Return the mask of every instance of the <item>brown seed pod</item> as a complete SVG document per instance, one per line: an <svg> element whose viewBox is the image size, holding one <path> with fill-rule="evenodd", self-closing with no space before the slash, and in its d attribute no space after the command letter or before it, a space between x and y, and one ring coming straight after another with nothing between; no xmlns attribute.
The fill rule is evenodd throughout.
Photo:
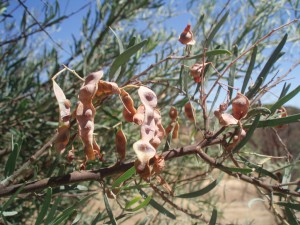
<svg viewBox="0 0 300 225"><path fill-rule="evenodd" d="M177 119L178 115L177 109L173 106L172 106L169 111L169 116L171 119L173 121Z"/></svg>
<svg viewBox="0 0 300 225"><path fill-rule="evenodd" d="M156 136L152 139L151 139L149 143L156 149L158 148L161 143L161 139L157 136Z"/></svg>
<svg viewBox="0 0 300 225"><path fill-rule="evenodd" d="M53 88L57 101L59 105L59 115L60 113L59 119L58 136L54 143L55 147L58 152L63 153L69 141L70 133L69 129L70 125L71 109L71 103L66 97L63 91L55 81L53 78Z"/></svg>
<svg viewBox="0 0 300 225"><path fill-rule="evenodd" d="M188 119L192 122L196 121L195 120L194 116L195 112L195 110L191 103L189 102L187 102L184 107L185 114Z"/></svg>
<svg viewBox="0 0 300 225"><path fill-rule="evenodd" d="M135 106L134 108L134 103L131 97L126 91L122 89L121 92L121 98L124 105L123 114L124 119L128 122L132 122L133 120L133 116L135 115L136 111Z"/></svg>
<svg viewBox="0 0 300 225"><path fill-rule="evenodd" d="M164 169L165 165L165 161L163 156L161 156L155 155L154 157L153 172L156 172L154 173L158 174Z"/></svg>
<svg viewBox="0 0 300 225"><path fill-rule="evenodd" d="M144 164L140 161L137 159L134 164L134 165L136 169L136 171L142 178L147 179L151 176L151 169L149 165L149 163Z"/></svg>
<svg viewBox="0 0 300 225"><path fill-rule="evenodd" d="M98 83L103 75L103 71L97 71L99 72L92 73L86 77L84 84L80 89L78 97L79 101L77 105L76 112L76 118L78 125L78 132L81 139L83 143L86 156L88 160L95 160L95 151L97 152L99 151L98 146L95 142L93 135L94 127L94 119L96 111L92 103L93 98L98 90Z"/></svg>
<svg viewBox="0 0 300 225"><path fill-rule="evenodd" d="M98 89L96 93L97 96L99 96L103 94L107 95L110 94L120 94L121 92L117 84L113 82L108 82L100 80L98 83Z"/></svg>
<svg viewBox="0 0 300 225"><path fill-rule="evenodd" d="M167 127L165 130L166 135L169 135L171 132L173 128L174 124L171 122Z"/></svg>
<svg viewBox="0 0 300 225"><path fill-rule="evenodd" d="M125 135L122 130L123 129L119 129L116 134L115 140L116 146L116 150L118 154L119 160L119 162L123 162L125 160L126 152L126 148L127 140Z"/></svg>
<svg viewBox="0 0 300 225"><path fill-rule="evenodd" d="M220 113L219 111L215 111L214 114L217 117L219 121L220 125L225 126L233 125L238 123L238 120L233 117L232 115L224 113Z"/></svg>
<svg viewBox="0 0 300 225"><path fill-rule="evenodd" d="M178 41L179 39L179 42L185 45L194 45L195 43L195 42L192 31L191 30L191 26L189 23L184 30L180 35Z"/></svg>
<svg viewBox="0 0 300 225"><path fill-rule="evenodd" d="M196 63L191 67L190 71L190 75L194 78L194 80L196 83L200 83L201 81L202 72L203 68L203 64Z"/></svg>
<svg viewBox="0 0 300 225"><path fill-rule="evenodd" d="M144 105L140 105L137 109L136 113L133 117L133 122L137 124L138 125L142 125L144 120L145 113L145 109Z"/></svg>
<svg viewBox="0 0 300 225"><path fill-rule="evenodd" d="M236 97L233 99L232 104L232 113L233 117L239 120L243 118L247 115L249 109L250 103L247 97L239 92L238 92Z"/></svg>
<svg viewBox="0 0 300 225"><path fill-rule="evenodd" d="M179 125L178 120L175 124L172 135L172 139L177 139L179 135Z"/></svg>
<svg viewBox="0 0 300 225"><path fill-rule="evenodd" d="M282 107L276 111L278 112L276 113L280 114L278 118L283 118L288 116L287 111L285 108L286 107ZM279 128L279 129L288 126L286 125L278 125L280 126L276 126L275 128Z"/></svg>

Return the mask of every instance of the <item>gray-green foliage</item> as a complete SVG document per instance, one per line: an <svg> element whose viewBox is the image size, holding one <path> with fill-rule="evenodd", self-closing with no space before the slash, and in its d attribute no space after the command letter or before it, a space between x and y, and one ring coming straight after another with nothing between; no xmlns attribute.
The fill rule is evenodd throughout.
<svg viewBox="0 0 300 225"><path fill-rule="evenodd" d="M60 70L63 63L83 77L102 68L105 73L105 80L113 79L121 86L137 75L152 63L156 63L174 53L179 56L186 53L183 46L176 45L179 34L170 30L164 20L183 12L187 8L174 7L174 2L140 0L108 1L87 2L84 8L87 12L80 25L81 33L73 34L73 39L63 45L55 40L51 41L45 31L49 32L66 20L71 20L78 12L65 15L60 7L60 1L45 1L41 16L38 19L39 25L20 4L22 14L21 19L16 19L14 11L5 0L0 2L0 25L2 30L0 40L0 164L0 179L3 180L21 166L54 135L58 125L58 109L52 89L50 78ZM196 62L202 62L203 52L207 51L208 60L222 73L228 64L262 37L275 28L287 22L287 16L294 18L299 17L297 9L300 1L232 1L223 12L223 1L196 1L190 0L186 4L190 16L186 21L191 20L194 33L197 43L192 49L192 56L181 59L170 60L156 66L145 75L140 77L140 81L151 88L159 97L159 107L161 111L164 125L168 125L168 110L171 105L175 105L180 113L179 122L185 124L182 107L189 99L196 105L197 117L195 128L188 131L194 134L204 127L197 86L189 75L189 70L180 65L184 64L190 66ZM156 193L152 193L148 183L140 179L130 170L130 175L118 178L108 178L103 181L106 185L102 195L92 198L89 192L101 192L99 183L93 182L66 185L43 192L26 194L20 198L0 199L0 214L4 223L24 223L31 218L37 225L45 222L51 224L60 224L80 220L80 224L92 224L108 222L114 224L131 219L132 211L144 212L141 208L147 207L153 209L146 218L136 224L157 221L175 224L175 219L181 212L168 204ZM299 22L276 32L235 63L219 82L241 88L256 103L260 100L266 84L276 72L282 58L292 56L282 52L285 42L294 47L298 46ZM168 163L163 176L179 196L192 196L186 209L194 215L185 219L189 222L208 222L215 225L221 210L214 209L218 198L210 193L219 182L217 175L207 187L203 179L175 183L188 177L205 172L211 173L211 169L206 164L192 156L186 156ZM114 139L115 130L113 126L122 121L122 104L116 95L98 102L95 130L97 140L105 154L105 161L90 163L87 169L96 169L113 165L116 161ZM81 143L76 136L76 124L71 128L72 142L67 147L67 151L75 147L77 160L70 164L66 159L67 152L60 156L51 148L27 170L23 180L30 181L64 174L77 170L84 157ZM299 114L286 118L278 118L277 108L298 93L298 88L290 93L283 88L284 94L267 115L259 111L243 125L251 130L250 135L258 127L274 126L299 121ZM267 169L285 168L282 163L275 166L267 163L267 168L262 168L257 161L246 154L247 158L241 156L239 163L245 167L240 169L229 163L227 171L249 174L253 168L262 176L274 178L275 175ZM56 80L75 107L81 81L67 72ZM123 122L123 128L128 140L127 161L135 161L135 156L131 148L132 144L139 139L139 128ZM294 211L299 209L299 204L292 198L288 199L284 198L278 204L286 209L287 221L297 222ZM210 65L204 71L206 79L204 87L210 88L219 75ZM208 99L213 105L226 100L225 94L220 85ZM90 207L86 202L96 198L106 212L98 212L98 208L89 212ZM122 212L109 198L109 187L116 191ZM180 143L189 144L197 142L197 138L192 135L188 137L183 136ZM295 160L288 163L289 175L298 168L296 155ZM207 152L213 157L221 157L216 147ZM234 149L240 152L248 138ZM162 143L165 147L180 145L177 143ZM194 218L201 212L206 215L205 219ZM251 88L251 81L255 81L257 73L261 76ZM207 193L205 200L197 197ZM230 99L236 93L231 89ZM212 123L216 120L211 113ZM31 215L37 215L36 222ZM137 95L132 94L136 103ZM136 27L142 21L143 26ZM129 204L131 211L125 208ZM158 217L154 218L159 211Z"/></svg>

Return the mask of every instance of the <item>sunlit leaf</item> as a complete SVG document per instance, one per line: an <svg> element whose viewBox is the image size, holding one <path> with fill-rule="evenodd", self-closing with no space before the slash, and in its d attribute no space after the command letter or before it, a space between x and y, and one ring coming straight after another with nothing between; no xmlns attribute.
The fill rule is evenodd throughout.
<svg viewBox="0 0 300 225"><path fill-rule="evenodd" d="M227 50L223 49L217 49L213 50L204 52L206 53L202 53L195 55L190 56L186 58L185 59L185 60L198 59L200 58L201 59L204 57L202 56L209 57L219 55L225 54L230 55L231 55L231 52Z"/></svg>
<svg viewBox="0 0 300 225"><path fill-rule="evenodd" d="M136 172L134 165L133 167L132 167L129 169L123 174L118 178L116 179L112 185L112 189L118 187L125 181L132 177Z"/></svg>
<svg viewBox="0 0 300 225"><path fill-rule="evenodd" d="M256 45L253 49L253 50L250 61L248 68L246 72L246 75L245 75L241 91L242 94L244 94L247 86L249 82L251 76L255 63L257 52L257 47Z"/></svg>

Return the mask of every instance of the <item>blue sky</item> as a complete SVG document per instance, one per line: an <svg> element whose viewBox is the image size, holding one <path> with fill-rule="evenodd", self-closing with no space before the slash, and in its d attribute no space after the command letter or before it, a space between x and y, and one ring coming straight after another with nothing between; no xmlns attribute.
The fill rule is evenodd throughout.
<svg viewBox="0 0 300 225"><path fill-rule="evenodd" d="M79 30L82 22L82 18L87 12L87 8L86 8L71 18L62 22L58 29L48 30L55 41L64 44L68 50L68 43L72 43L72 34L76 35L81 35ZM179 35L188 22L194 23L194 16L189 12L186 9L185 1L173 1L172 6L177 9L176 15L171 18L166 20L161 26L164 26L171 30L175 31ZM286 44L283 50L285 51L287 56L280 59L279 75L281 75L287 71L294 63L300 60L300 52L299 47L295 47L291 44ZM61 13L68 14L77 10L81 7L89 2L96 7L96 1L76 0L66 0L64 1L60 1L60 5ZM47 5L45 0L29 0L24 2L28 7L30 11L37 15L38 15L41 8ZM290 73L289 78L294 78L288 82L292 83L290 91L295 88L300 84L300 68L299 67ZM273 95L279 95L282 87L282 85L272 90L272 94L267 94L263 102L274 102L277 98ZM295 106L299 106L300 96L298 95L288 103L288 105ZM217 6L221 9L225 2L226 1L219 0ZM10 7L13 8L17 5L18 1L12 1ZM62 53L62 60L69 57L68 53ZM273 45L270 51L266 51L266 57L270 54L275 47ZM294 19L292 14L289 18L282 18L286 21ZM149 59L149 65L153 63L153 59ZM181 48L180 44L176 42L176 47ZM20 12L24 9L19 8L16 12ZM20 20L23 14L19 13L19 18ZM234 0L231 3L234 8ZM288 57L291 53L293 57ZM137 24L137 26L142 26L141 24ZM257 74L261 71L258 71L254 74Z"/></svg>

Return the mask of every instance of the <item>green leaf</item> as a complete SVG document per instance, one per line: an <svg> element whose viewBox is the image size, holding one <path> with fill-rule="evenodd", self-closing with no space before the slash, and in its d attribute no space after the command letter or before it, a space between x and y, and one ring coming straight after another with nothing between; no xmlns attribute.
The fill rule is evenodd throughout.
<svg viewBox="0 0 300 225"><path fill-rule="evenodd" d="M236 64L235 64L231 66L230 69L228 81L228 88L229 94L229 98L232 99L232 96L234 84L236 69ZM233 48L233 52L234 52L232 60L237 57L238 53L238 49L236 45Z"/></svg>
<svg viewBox="0 0 300 225"><path fill-rule="evenodd" d="M253 69L255 64L257 52L257 47L256 45L253 49L253 50L250 61L243 83L241 91L242 94L244 94L247 86L249 82Z"/></svg>
<svg viewBox="0 0 300 225"><path fill-rule="evenodd" d="M2 215L5 217L10 217L18 214L18 212L16 211L6 211L2 212Z"/></svg>
<svg viewBox="0 0 300 225"><path fill-rule="evenodd" d="M17 159L19 155L19 153L21 149L22 141L19 142L21 143L14 143L14 139L12 134L11 143L12 147L12 151L9 156L5 166L5 172L4 170L5 177L12 175L15 169Z"/></svg>
<svg viewBox="0 0 300 225"><path fill-rule="evenodd" d="M208 37L205 42L206 47L208 47L211 43L211 42L216 34L217 34L218 31L222 26L225 22L229 14L229 11L227 11L217 24L215 26L210 33Z"/></svg>
<svg viewBox="0 0 300 225"><path fill-rule="evenodd" d="M233 154L239 151L249 140L253 134L258 125L260 117L260 115L257 115L254 120L252 124L247 132L246 136L236 145L232 151Z"/></svg>
<svg viewBox="0 0 300 225"><path fill-rule="evenodd" d="M114 216L108 200L107 196L105 192L105 187L104 185L103 192L103 196L106 209L108 215L110 219L110 221L113 225L117 225L117 222Z"/></svg>
<svg viewBox="0 0 300 225"><path fill-rule="evenodd" d="M270 177L274 179L275 180L277 180L277 176L275 175L271 172L270 172L255 164L250 162L245 158L239 155L239 157L243 162L245 165L251 168L254 168L257 173L265 175Z"/></svg>
<svg viewBox="0 0 300 225"><path fill-rule="evenodd" d="M291 203L287 202L277 202L276 204L280 205L281 206L287 207L291 209L293 209L299 211L300 211L300 204Z"/></svg>
<svg viewBox="0 0 300 225"><path fill-rule="evenodd" d="M228 171L237 173L248 174L254 171L250 168L246 168L230 167L224 167L224 169L226 169Z"/></svg>
<svg viewBox="0 0 300 225"><path fill-rule="evenodd" d="M293 115L281 118L271 119L259 121L257 128L258 127L271 127L283 125L291 123L299 122L300 120L300 114L295 114ZM246 128L247 128L251 126L251 124L247 124L243 127Z"/></svg>
<svg viewBox="0 0 300 225"><path fill-rule="evenodd" d="M214 208L212 213L211 218L209 222L209 225L215 225L217 220L217 215L218 213L216 209Z"/></svg>
<svg viewBox="0 0 300 225"><path fill-rule="evenodd" d="M299 93L300 89L300 85L288 94L281 98L272 106L270 110L271 110L272 114L273 113L278 109L284 104L287 102Z"/></svg>
<svg viewBox="0 0 300 225"><path fill-rule="evenodd" d="M47 190L47 192L45 196L43 205L40 212L39 211L38 216L36 220L35 225L39 225L42 224L43 219L45 216L47 212L50 205L51 200L52 196L52 189L50 186Z"/></svg>
<svg viewBox="0 0 300 225"><path fill-rule="evenodd" d="M279 99L280 99L286 95L291 85L289 82L288 86L286 82L285 82L280 95Z"/></svg>
<svg viewBox="0 0 300 225"><path fill-rule="evenodd" d="M251 118L258 115L267 115L271 114L271 112L268 108L262 107L258 107L254 108L248 111L247 115L245 119Z"/></svg>
<svg viewBox="0 0 300 225"><path fill-rule="evenodd" d="M197 191L184 194L182 194L175 197L182 198L193 198L201 196L209 192L218 185L218 184L221 180L223 176L223 173L222 175L217 178L219 179L217 179L202 189Z"/></svg>
<svg viewBox="0 0 300 225"><path fill-rule="evenodd" d="M122 183L130 178L134 175L135 175L136 171L134 166L129 169L122 175L120 177L116 179L112 185L112 189L113 189L120 186Z"/></svg>
<svg viewBox="0 0 300 225"><path fill-rule="evenodd" d="M289 209L291 208L285 207L285 212L287 219L289 223L289 225L299 225L299 224L295 215L293 211L291 210Z"/></svg>
<svg viewBox="0 0 300 225"><path fill-rule="evenodd" d="M82 206L88 200L93 196L97 194L95 193L90 195L89 195L83 198L72 206L64 210L61 214L56 217L54 221L52 221L51 225L58 225L63 224L63 222L69 218L72 214L76 213L77 209L78 208Z"/></svg>
<svg viewBox="0 0 300 225"><path fill-rule="evenodd" d="M246 96L250 99L254 96L261 85L265 80L270 70L275 63L279 58L281 54L280 52L285 44L287 39L288 34L285 34L285 35L281 41L275 49L268 60L260 74L259 74L255 83L253 87L247 92Z"/></svg>
<svg viewBox="0 0 300 225"><path fill-rule="evenodd" d="M134 198L129 202L125 205L125 209L128 209L129 208L136 203L143 197L140 196L138 196Z"/></svg>
<svg viewBox="0 0 300 225"><path fill-rule="evenodd" d="M4 203L1 209L3 211L5 211L6 208L10 206L10 205L21 191L22 191L25 185L26 184L23 184L8 200L8 201Z"/></svg>
<svg viewBox="0 0 300 225"><path fill-rule="evenodd" d="M144 40L139 43L129 48L122 53L118 56L116 58L112 64L110 70L109 75L109 79L112 80L113 80L113 77L117 71L119 67L123 65L124 64L129 61L130 57L139 51L148 41L149 40Z"/></svg>
<svg viewBox="0 0 300 225"><path fill-rule="evenodd" d="M139 205L132 209L125 209L128 211L134 212L139 210L140 209L141 209L148 205L152 198L152 196L147 196L143 202Z"/></svg>
<svg viewBox="0 0 300 225"><path fill-rule="evenodd" d="M50 224L53 219L57 209L59 202L60 204L61 199L60 195L57 199L56 197L54 204L51 207L50 211L47 216L45 222L45 224Z"/></svg>
<svg viewBox="0 0 300 225"><path fill-rule="evenodd" d="M117 40L119 48L119 54L122 54L124 52L124 48L123 44L121 40L115 31L110 27L109 28L113 33ZM116 72L115 73L116 80L118 80L119 76L121 72L121 68L118 68Z"/></svg>
<svg viewBox="0 0 300 225"><path fill-rule="evenodd" d="M153 199L151 199L149 203L152 207L156 209L158 212L174 220L176 219L176 216L172 213L169 211L164 207ZM145 198L149 197L147 195L142 189L138 188L139 193Z"/></svg>
<svg viewBox="0 0 300 225"><path fill-rule="evenodd" d="M197 59L201 58L202 60L203 56L207 57L211 57L212 56L226 54L231 55L231 52L227 50L223 49L216 49L214 50L208 51L204 53L202 53L195 55L190 56L186 58L183 59L186 60Z"/></svg>

